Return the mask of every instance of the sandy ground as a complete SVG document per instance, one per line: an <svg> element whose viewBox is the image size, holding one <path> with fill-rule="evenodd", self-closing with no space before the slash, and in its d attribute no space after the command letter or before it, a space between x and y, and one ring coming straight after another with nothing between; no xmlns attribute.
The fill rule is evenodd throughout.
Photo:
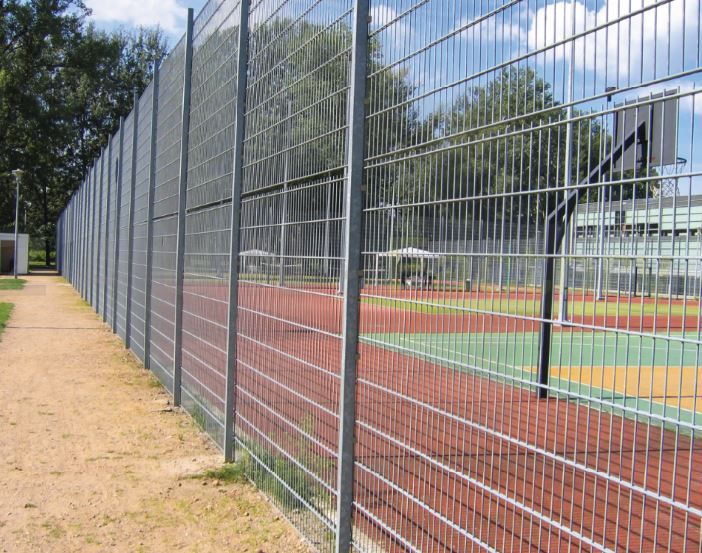
<svg viewBox="0 0 702 553"><path fill-rule="evenodd" d="M121 551L308 552L296 533L253 486L191 478L205 468L221 465L222 455L197 429L189 417L169 404L169 398L147 371L140 367L87 304L59 277L37 274L20 292L0 291L0 300L16 303L9 325L0 339L0 551L7 553L30 551Z"/></svg>

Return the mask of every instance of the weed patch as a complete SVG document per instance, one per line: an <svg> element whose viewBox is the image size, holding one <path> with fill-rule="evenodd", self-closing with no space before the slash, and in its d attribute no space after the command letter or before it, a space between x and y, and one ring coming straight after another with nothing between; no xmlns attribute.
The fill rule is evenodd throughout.
<svg viewBox="0 0 702 553"><path fill-rule="evenodd" d="M236 463L228 463L216 469L210 469L200 474L195 475L193 478L214 480L226 483L243 483L247 482L246 467L244 463L238 462Z"/></svg>

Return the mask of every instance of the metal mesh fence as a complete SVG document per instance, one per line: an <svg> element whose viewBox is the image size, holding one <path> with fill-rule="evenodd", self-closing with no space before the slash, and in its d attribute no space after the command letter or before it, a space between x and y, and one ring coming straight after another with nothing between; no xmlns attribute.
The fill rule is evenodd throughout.
<svg viewBox="0 0 702 553"><path fill-rule="evenodd" d="M117 218L118 212L117 202L119 201L117 176L118 172L119 152L119 132L110 138L108 149L108 155L105 169L107 178L108 187L106 213L107 213L105 249L106 253L104 309L105 321L111 329L115 329L115 319L114 298L116 293L115 282L115 269L116 265L119 227Z"/></svg>
<svg viewBox="0 0 702 553"><path fill-rule="evenodd" d="M132 231L133 235L132 258L131 301L130 311L131 315L130 346L142 363L145 359L146 313L147 298L146 293L147 285L146 281L147 265L151 254L147 251L148 233L150 223L148 219L149 201L149 193L152 157L151 146L153 95L157 93L155 84L153 81L139 99L139 114L136 135L134 197L132 201L133 211Z"/></svg>
<svg viewBox="0 0 702 553"><path fill-rule="evenodd" d="M133 151L133 143L136 114L132 112L124 120L121 139L121 159L119 173L120 185L118 242L117 279L116 314L116 332L126 343L130 325L127 314L130 303L131 257L131 224L134 156Z"/></svg>
<svg viewBox="0 0 702 553"><path fill-rule="evenodd" d="M473 4L454 0L210 0L189 28L61 215L58 229L61 272L98 310L208 434L319 551L699 551L702 541L702 395L700 353L702 342L702 174L699 157L702 14L699 0L585 3L578 0L524 0Z"/></svg>
<svg viewBox="0 0 702 553"><path fill-rule="evenodd" d="M98 314L102 314L104 287L104 244L105 224L104 205L106 185L104 178L104 171L105 151L104 149L98 161L97 172L96 195L96 219L94 235L94 249L95 263L94 270L95 276L93 305Z"/></svg>
<svg viewBox="0 0 702 553"><path fill-rule="evenodd" d="M150 330L150 368L168 390L173 390L173 378L175 334L176 264L177 233L179 198L179 167L182 127L183 75L184 41L181 42L164 62L159 72L158 107L156 130L155 185L154 190L152 232L152 269Z"/></svg>
<svg viewBox="0 0 702 553"><path fill-rule="evenodd" d="M237 45L239 25L239 1L209 2L194 22L186 207L184 237L183 319L182 363L183 405L220 445L224 445L224 437L228 307L229 303L229 265L231 213L231 180L233 160L235 101L237 93Z"/></svg>
<svg viewBox="0 0 702 553"><path fill-rule="evenodd" d="M88 275L87 274L86 300L93 305L96 296L97 276L95 272L97 265L97 254L98 254L96 237L99 227L98 211L99 195L99 186L98 177L99 159L97 159L91 170L87 225L87 235L88 241L86 258Z"/></svg>

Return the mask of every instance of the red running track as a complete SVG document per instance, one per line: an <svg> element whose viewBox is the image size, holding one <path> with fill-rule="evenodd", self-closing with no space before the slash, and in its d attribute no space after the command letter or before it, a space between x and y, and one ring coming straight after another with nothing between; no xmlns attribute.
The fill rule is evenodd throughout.
<svg viewBox="0 0 702 553"><path fill-rule="evenodd" d="M416 358L365 344L360 346L357 398L356 540L383 544L389 550L405 550L407 543L422 551L469 551L484 543L502 551L533 551L593 550L593 543L606 548L635 551L700 551L700 516L685 509L702 510L702 450L688 435L563 400L538 400L535 393L442 367ZM262 442L272 443L293 455L299 455L306 433L319 443L310 447L317 456L332 458L336 452L340 339L331 335L339 333L340 299L291 290L257 292L241 287L239 312L237 423ZM362 327L382 320L384 332L393 317L373 309L363 311ZM308 465L334 489L334 472L327 463L317 470L312 462ZM440 323L415 323L419 327L441 328ZM406 318L398 327L408 332Z"/></svg>

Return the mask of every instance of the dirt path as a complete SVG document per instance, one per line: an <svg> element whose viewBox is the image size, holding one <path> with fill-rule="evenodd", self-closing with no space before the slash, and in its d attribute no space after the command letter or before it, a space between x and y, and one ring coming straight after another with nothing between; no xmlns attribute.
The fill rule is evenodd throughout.
<svg viewBox="0 0 702 553"><path fill-rule="evenodd" d="M5 553L31 551L120 551L307 552L296 533L250 484L225 484L188 477L221 462L221 455L183 413L170 407L167 395L132 358L117 339L69 286L53 275L30 276L28 285L20 292L0 292L0 300L16 303L7 329L0 339L0 551Z"/></svg>

